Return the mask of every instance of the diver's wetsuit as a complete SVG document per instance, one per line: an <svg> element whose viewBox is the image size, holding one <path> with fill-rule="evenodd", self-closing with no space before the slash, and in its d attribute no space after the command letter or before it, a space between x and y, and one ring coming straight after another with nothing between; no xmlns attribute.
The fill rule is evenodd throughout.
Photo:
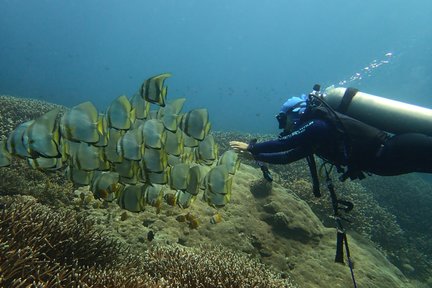
<svg viewBox="0 0 432 288"><path fill-rule="evenodd" d="M375 174L386 176L396 175L414 172L432 173L432 137L418 133L407 133L405 134L395 135L385 142L383 149L377 156L376 161L369 171Z"/></svg>
<svg viewBox="0 0 432 288"><path fill-rule="evenodd" d="M347 146L341 138L336 136L335 128L330 122L320 119L311 119L302 124L294 131L281 139L251 144L249 145L248 150L253 154L255 159L259 161L275 164L287 164L308 156L312 153L324 158L331 163L342 166L348 165L353 162L347 152ZM353 163L362 171L386 176L403 174L411 172L423 172L432 173L432 137L416 133L409 133L399 135L382 137L381 143L376 143L370 147L362 149L362 145L357 145L357 149L361 151L362 155L353 161L363 163Z"/></svg>
<svg viewBox="0 0 432 288"><path fill-rule="evenodd" d="M255 160L275 164L287 164L303 158L311 154L316 146L321 146L334 147L338 146L336 139L332 137L333 133L330 125L323 120L310 120L299 127L299 128L284 137L277 140L266 141L266 142L250 144L247 150L254 155Z"/></svg>

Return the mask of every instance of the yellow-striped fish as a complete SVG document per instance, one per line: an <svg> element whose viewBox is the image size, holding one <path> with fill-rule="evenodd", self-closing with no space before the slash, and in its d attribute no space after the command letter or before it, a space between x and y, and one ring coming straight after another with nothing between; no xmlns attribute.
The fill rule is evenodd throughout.
<svg viewBox="0 0 432 288"><path fill-rule="evenodd" d="M88 101L75 106L71 110L67 111L61 118L60 125L62 137L72 141L80 142L95 143L100 141L101 134L103 134L103 123L99 121L98 117L98 113L96 107L90 102Z"/></svg>
<svg viewBox="0 0 432 288"><path fill-rule="evenodd" d="M145 193L144 188L145 188L144 184L139 184L135 185L126 185L126 186L120 193L117 201L119 205L122 209L125 209L132 212L139 212L143 210L145 205Z"/></svg>
<svg viewBox="0 0 432 288"><path fill-rule="evenodd" d="M41 156L49 158L54 157L60 157L59 145L60 141L60 134L57 116L60 112L60 108L55 108L36 119L27 129L28 144L29 152L33 157Z"/></svg>
<svg viewBox="0 0 432 288"><path fill-rule="evenodd" d="M207 109L195 109L186 113L182 116L181 125L181 129L189 136L201 141L205 138L208 133L210 129L210 125L208 113Z"/></svg>
<svg viewBox="0 0 432 288"><path fill-rule="evenodd" d="M171 73L162 73L164 74L157 75L145 80L141 87L140 91L140 95L148 102L156 104L160 106L165 106L165 101L167 93L167 88L164 84L164 82L167 78L171 77Z"/></svg>
<svg viewBox="0 0 432 288"><path fill-rule="evenodd" d="M26 132L27 132L27 128L32 124L34 120L32 120L20 124L12 131L7 140L7 142L6 146L9 153L23 158L31 157L30 152L29 154L28 139Z"/></svg>
<svg viewBox="0 0 432 288"><path fill-rule="evenodd" d="M188 186L190 177L189 174L190 165L185 163L181 163L176 165L175 165L171 168L170 175L170 185L171 189L176 190L186 190Z"/></svg>
<svg viewBox="0 0 432 288"><path fill-rule="evenodd" d="M224 165L220 165L212 168L206 176L205 181L206 185L206 189L204 194L204 198L208 204L214 207L222 207L226 205L230 201L232 185L232 177L229 175L228 170Z"/></svg>
<svg viewBox="0 0 432 288"><path fill-rule="evenodd" d="M161 149L163 146L165 142L166 138L166 131L164 128L163 123L159 120L155 119L151 119L146 121L142 127L143 135L143 136L145 140L145 146L150 148Z"/></svg>
<svg viewBox="0 0 432 288"><path fill-rule="evenodd" d="M145 99L138 94L135 94L131 99L130 101L132 106L135 111L136 120L137 119L147 119L149 113L150 107L150 103L144 100Z"/></svg>
<svg viewBox="0 0 432 288"><path fill-rule="evenodd" d="M175 132L181 119L180 112L183 106L186 99L184 98L179 98L167 104L163 109L161 119L163 123L165 128L170 131Z"/></svg>
<svg viewBox="0 0 432 288"><path fill-rule="evenodd" d="M240 165L240 161L237 153L233 150L226 150L221 156L218 161L218 165L223 165L227 167L229 173L233 175L234 175L237 170L239 169Z"/></svg>
<svg viewBox="0 0 432 288"><path fill-rule="evenodd" d="M115 99L110 105L106 113L108 122L108 126L111 128L115 128L121 130L126 130L130 129L135 120L135 111L127 97L123 95Z"/></svg>

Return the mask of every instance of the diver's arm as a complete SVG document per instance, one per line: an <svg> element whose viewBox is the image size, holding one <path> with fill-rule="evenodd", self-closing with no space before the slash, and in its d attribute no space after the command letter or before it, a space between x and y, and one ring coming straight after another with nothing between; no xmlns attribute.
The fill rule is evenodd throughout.
<svg viewBox="0 0 432 288"><path fill-rule="evenodd" d="M289 150L289 151L274 153L261 153L253 155L254 159L258 161L264 162L272 164L288 164L304 158L312 153L311 149L303 148L304 147L300 147L298 148Z"/></svg>
<svg viewBox="0 0 432 288"><path fill-rule="evenodd" d="M254 155L264 153L274 153L286 151L299 147L308 146L319 143L322 139L326 139L330 133L330 128L328 123L322 120L312 120L305 123L297 129L283 138L275 140L267 141L259 143L252 143L248 146L247 150Z"/></svg>

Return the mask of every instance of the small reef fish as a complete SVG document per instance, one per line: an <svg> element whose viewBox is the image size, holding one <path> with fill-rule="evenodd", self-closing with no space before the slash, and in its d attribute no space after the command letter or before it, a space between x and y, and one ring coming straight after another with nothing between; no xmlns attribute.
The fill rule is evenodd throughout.
<svg viewBox="0 0 432 288"><path fill-rule="evenodd" d="M210 223L213 224L217 224L221 222L222 221L222 217L220 213L218 212L214 214L210 219Z"/></svg>
<svg viewBox="0 0 432 288"><path fill-rule="evenodd" d="M199 219L194 215L189 212L185 215L185 218L188 224L191 229L194 229L198 228L199 224Z"/></svg>
<svg viewBox="0 0 432 288"><path fill-rule="evenodd" d="M176 194L172 193L167 193L164 195L164 199L168 205L172 206L176 206L177 202L177 199Z"/></svg>

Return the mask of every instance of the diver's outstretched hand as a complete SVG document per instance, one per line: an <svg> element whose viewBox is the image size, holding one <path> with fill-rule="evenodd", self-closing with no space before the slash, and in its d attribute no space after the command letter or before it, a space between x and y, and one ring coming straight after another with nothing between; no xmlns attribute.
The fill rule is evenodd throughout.
<svg viewBox="0 0 432 288"><path fill-rule="evenodd" d="M247 152L248 144L244 142L236 141L230 141L229 144L233 150L234 149L237 152Z"/></svg>
<svg viewBox="0 0 432 288"><path fill-rule="evenodd" d="M247 150L248 146L248 144L244 142L236 141L230 141L229 143L231 148L236 152L237 152L239 156L245 159L253 160L253 155Z"/></svg>

